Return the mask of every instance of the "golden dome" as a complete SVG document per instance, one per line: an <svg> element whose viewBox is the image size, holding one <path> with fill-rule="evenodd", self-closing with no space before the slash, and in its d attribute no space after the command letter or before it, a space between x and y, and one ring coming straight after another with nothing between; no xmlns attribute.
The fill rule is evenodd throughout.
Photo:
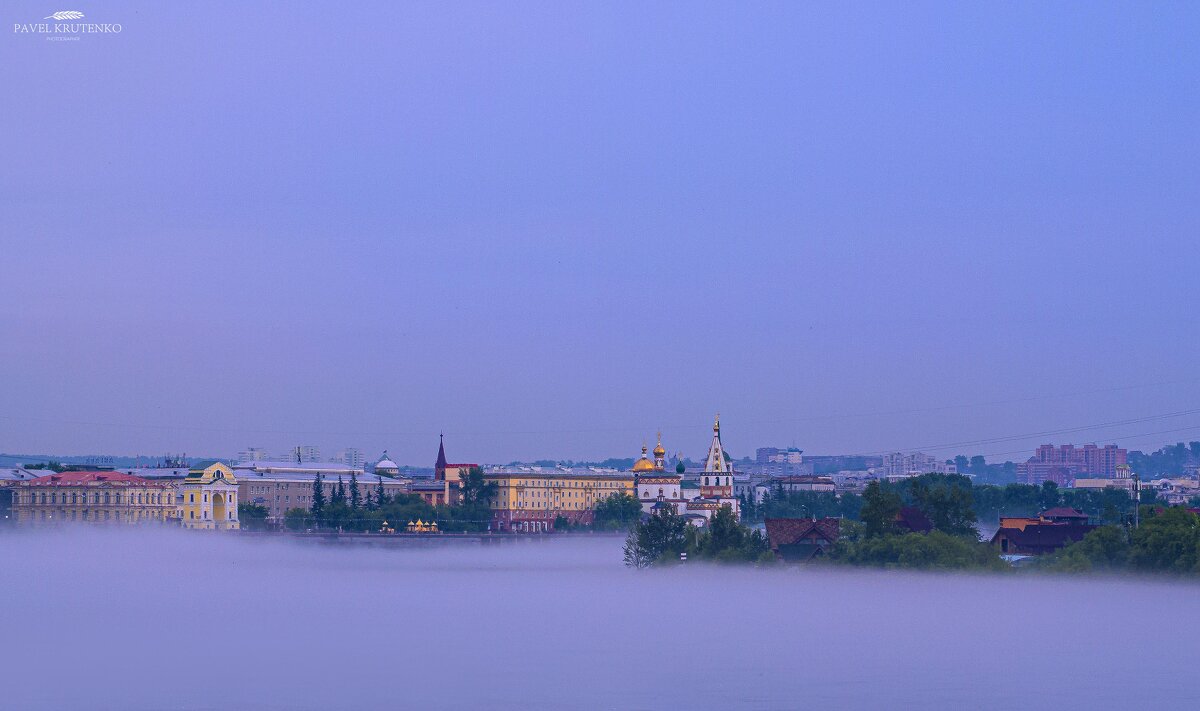
<svg viewBox="0 0 1200 711"><path fill-rule="evenodd" d="M647 447L644 443L641 449L641 458L635 462L631 470L631 471L636 472L653 471L655 468L654 463L647 458Z"/></svg>
<svg viewBox="0 0 1200 711"><path fill-rule="evenodd" d="M661 433L659 433L658 442L656 446L653 451L654 458L662 458L666 455L666 451L662 444L661 439Z"/></svg>

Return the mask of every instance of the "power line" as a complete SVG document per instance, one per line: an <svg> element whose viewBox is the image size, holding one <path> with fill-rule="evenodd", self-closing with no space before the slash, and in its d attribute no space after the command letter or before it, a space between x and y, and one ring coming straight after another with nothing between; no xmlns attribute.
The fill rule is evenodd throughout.
<svg viewBox="0 0 1200 711"><path fill-rule="evenodd" d="M358 432L311 430L291 430L200 426L181 424L101 422L0 414L0 419L78 426L175 431L303 436L370 437L433 437L440 433L432 431L398 431ZM928 413L959 409L1064 399L1089 395L1200 382L1200 377L1180 380L1164 381L1022 398L955 404L899 410L805 416L801 417L760 420L743 420L738 423L744 425L816 422L846 419ZM617 426L569 429L453 431L457 436L491 436L585 434L607 432L641 432L647 428L642 426ZM696 426L695 422L684 424L662 425L669 428L691 428Z"/></svg>
<svg viewBox="0 0 1200 711"><path fill-rule="evenodd" d="M1200 413L1200 408L1169 413L1081 426L984 439L913 447L895 448L862 453L862 456L878 455L898 451L917 451L951 449L984 444L990 444L1063 434L1076 433L1091 430L1186 416Z"/></svg>

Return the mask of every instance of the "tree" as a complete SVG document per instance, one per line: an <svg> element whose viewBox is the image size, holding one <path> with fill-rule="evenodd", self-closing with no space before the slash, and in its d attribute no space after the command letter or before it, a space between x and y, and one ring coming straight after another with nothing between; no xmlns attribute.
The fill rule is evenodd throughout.
<svg viewBox="0 0 1200 711"><path fill-rule="evenodd" d="M1133 567L1143 570L1182 573L1200 573L1200 517L1180 507L1173 507L1156 514L1150 509L1149 514L1131 534L1130 562Z"/></svg>
<svg viewBox="0 0 1200 711"><path fill-rule="evenodd" d="M1049 558L1045 564L1048 569L1069 572L1087 572L1107 570L1118 570L1127 566L1130 552L1129 538L1125 529L1114 525L1104 525L1090 532L1082 539L1069 545Z"/></svg>
<svg viewBox="0 0 1200 711"><path fill-rule="evenodd" d="M337 484L333 492L330 503L335 505L345 503L346 501L346 489L341 475L339 473Z"/></svg>
<svg viewBox="0 0 1200 711"><path fill-rule="evenodd" d="M685 550L688 525L685 519L677 514L672 506L664 506L645 520L640 522L629 531L624 547L624 559L627 566L638 568L647 567L667 557L674 558Z"/></svg>
<svg viewBox="0 0 1200 711"><path fill-rule="evenodd" d="M312 496L311 511L315 520L320 521L322 517L326 502L323 486L323 477L319 471L314 478Z"/></svg>
<svg viewBox="0 0 1200 711"><path fill-rule="evenodd" d="M694 542L690 541L688 546L689 560L693 556L699 558L726 562L741 561L773 561L774 557L769 554L769 544L759 531L750 529L739 522L728 505L723 505L712 516L706 528L695 536Z"/></svg>
<svg viewBox="0 0 1200 711"><path fill-rule="evenodd" d="M1039 507L1044 511L1061 505L1061 496L1056 482L1047 480L1042 483L1039 499Z"/></svg>
<svg viewBox="0 0 1200 711"><path fill-rule="evenodd" d="M262 531L267 529L267 519L269 512L267 507L257 504L249 503L238 503L238 516L241 528L244 530L257 531Z"/></svg>
<svg viewBox="0 0 1200 711"><path fill-rule="evenodd" d="M863 538L857 541L840 539L831 549L828 558L832 562L855 565L895 568L958 570L980 569L1005 570L1010 568L999 556L996 547L961 536L953 536L941 531L934 531L928 534L910 533L902 535L887 535Z"/></svg>
<svg viewBox="0 0 1200 711"><path fill-rule="evenodd" d="M488 481L479 467L472 467L460 478L459 501L457 505L443 506L438 509L438 521L441 528L448 531L484 531L489 530L492 518L491 503L498 491L498 484L494 481Z"/></svg>
<svg viewBox="0 0 1200 711"><path fill-rule="evenodd" d="M383 482L383 476L378 474L377 475L377 484L375 497L377 506L381 507L384 505L386 498Z"/></svg>
<svg viewBox="0 0 1200 711"><path fill-rule="evenodd" d="M24 465L24 468L28 470L48 470L60 473L66 470L64 465L55 460L47 460L49 461Z"/></svg>
<svg viewBox="0 0 1200 711"><path fill-rule="evenodd" d="M303 531L311 527L314 522L313 516L310 511L303 508L294 508L286 510L284 518L286 529L293 531Z"/></svg>
<svg viewBox="0 0 1200 711"><path fill-rule="evenodd" d="M480 467L471 467L463 477L460 482L461 503L465 506L490 506L490 502L494 499L498 491L498 484L494 481L487 481Z"/></svg>
<svg viewBox="0 0 1200 711"><path fill-rule="evenodd" d="M862 497L863 505L860 514L860 520L865 524L865 537L873 537L885 535L895 530L895 520L902 506L902 500L898 493L885 489L878 481L872 481L867 486Z"/></svg>
<svg viewBox="0 0 1200 711"><path fill-rule="evenodd" d="M951 535L956 535L977 537L975 525L977 518L974 510L973 487L968 477L958 475L925 474L907 481L914 502L930 520L935 529Z"/></svg>
<svg viewBox="0 0 1200 711"><path fill-rule="evenodd" d="M594 512L593 527L599 530L627 530L640 519L642 511L641 503L637 498L629 494L621 493L615 493L604 499L597 504Z"/></svg>
<svg viewBox="0 0 1200 711"><path fill-rule="evenodd" d="M356 471L352 470L351 474L349 490L349 501L351 509L356 510L362 508L362 497L357 477Z"/></svg>

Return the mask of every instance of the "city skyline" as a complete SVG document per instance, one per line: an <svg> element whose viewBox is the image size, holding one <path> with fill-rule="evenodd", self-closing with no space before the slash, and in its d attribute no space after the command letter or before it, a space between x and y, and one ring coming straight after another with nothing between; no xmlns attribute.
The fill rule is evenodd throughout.
<svg viewBox="0 0 1200 711"><path fill-rule="evenodd" d="M1200 221L1196 92L1187 90L1200 67L1200 13L1187 6L876 7L869 23L854 6L648 7L549 6L520 15L476 4L469 23L456 8L421 5L339 7L339 23L364 35L343 43L324 9L114 4L88 11L95 22L122 21L124 32L67 44L11 34L0 46L0 68L16 100L0 121L11 141L0 169L0 241L5 289L0 301L0 447L11 452L234 453L248 446L387 449L401 462L427 462L430 438L444 431L471 460L630 456L661 427L671 451L701 452L707 420L720 410L739 457L764 444L795 444L814 454L904 450L1186 412L1200 395L1193 362L1200 340L1188 326L1196 289L1188 255ZM1099 428L1078 438L1143 448L1200 435L1198 418L1186 414L1146 426ZM995 451L1033 450L1040 437L998 446ZM14 9L16 23L46 15Z"/></svg>

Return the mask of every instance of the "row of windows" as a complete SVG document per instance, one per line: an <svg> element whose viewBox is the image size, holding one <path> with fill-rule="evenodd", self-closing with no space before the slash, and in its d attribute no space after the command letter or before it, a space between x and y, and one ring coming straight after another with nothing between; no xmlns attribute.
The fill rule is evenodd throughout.
<svg viewBox="0 0 1200 711"><path fill-rule="evenodd" d="M236 494L229 493L228 496L228 502L231 504L235 503L236 499ZM188 496L188 503L195 503L195 492L191 492ZM209 500L209 496L208 492L203 492L203 503L207 503Z"/></svg>
<svg viewBox="0 0 1200 711"><path fill-rule="evenodd" d="M172 504L172 493L131 493L124 497L121 492L94 492L89 499L88 493L70 492L42 492L40 493L18 494L14 495L14 502L18 503L51 505L62 504L107 504L120 505L124 503L135 505Z"/></svg>
<svg viewBox="0 0 1200 711"><path fill-rule="evenodd" d="M506 483L502 479L501 486L529 486L544 487L548 486L574 488L619 488L632 484L632 480L624 481L594 481L590 480L580 481L564 481L556 480L547 482L547 480L519 480L514 482L510 481Z"/></svg>
<svg viewBox="0 0 1200 711"><path fill-rule="evenodd" d="M143 519L163 519L163 511L98 511L67 509L41 510L29 513L32 520L49 521L125 521L130 522Z"/></svg>

